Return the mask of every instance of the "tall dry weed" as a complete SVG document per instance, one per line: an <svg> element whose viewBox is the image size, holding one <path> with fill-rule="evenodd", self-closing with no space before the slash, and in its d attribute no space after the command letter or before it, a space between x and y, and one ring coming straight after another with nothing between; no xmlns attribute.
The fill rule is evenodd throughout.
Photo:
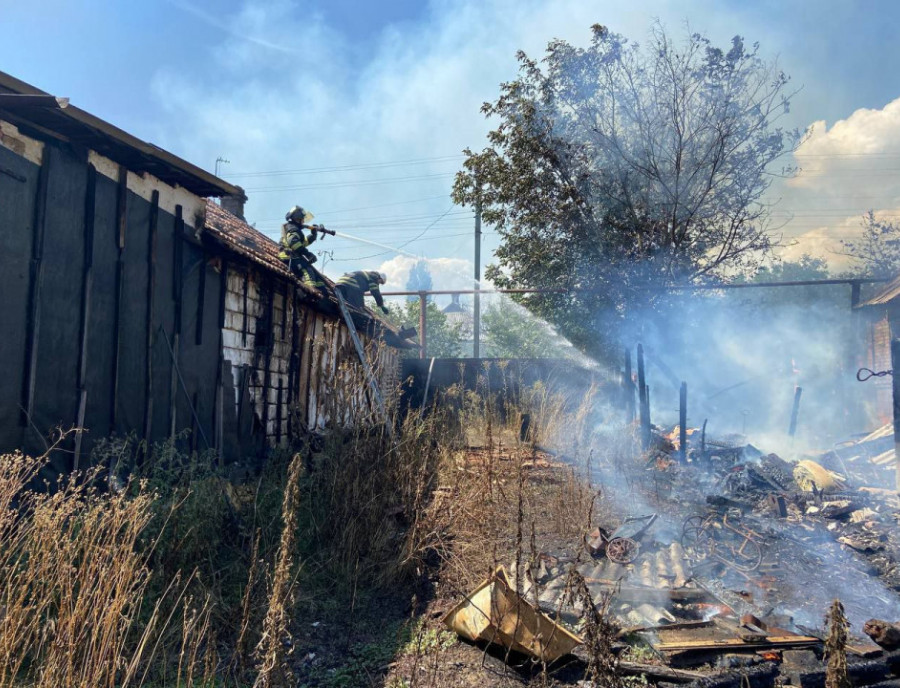
<svg viewBox="0 0 900 688"><path fill-rule="evenodd" d="M294 595L298 510L300 499L300 476L304 465L300 453L294 455L288 470L282 510L283 527L271 587L268 610L263 625L262 635L257 650L259 661L258 675L254 685L259 688L275 688L290 685L290 668L286 662L287 650L291 645L290 630L290 616Z"/></svg>

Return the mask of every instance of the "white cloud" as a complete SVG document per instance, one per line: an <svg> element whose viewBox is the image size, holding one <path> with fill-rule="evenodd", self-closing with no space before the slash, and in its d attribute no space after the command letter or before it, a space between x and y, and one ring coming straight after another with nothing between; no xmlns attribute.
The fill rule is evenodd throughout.
<svg viewBox="0 0 900 688"><path fill-rule="evenodd" d="M482 148L489 125L480 113L482 102L496 98L500 83L515 78L519 48L538 58L549 40L558 37L580 44L589 41L591 24L602 20L613 29L640 40L658 15L677 28L683 17L664 0L648 0L640 7L599 7L576 0L434 0L423 19L386 29L360 64L351 45L317 17L304 16L302 7L285 2L269 3L249 0L236 13L200 18L221 33L221 44L207 58L214 62L190 73L165 69L157 72L152 89L168 114L155 137L161 144L210 169L219 155L232 161L221 169L222 176L248 189L247 217L261 229L275 236L285 210L298 202L314 211L323 224L341 227L347 233L430 256L465 257L472 255L472 212L452 207L449 197L454 173L461 167L463 147ZM376 267L385 256L352 240L331 237L320 246L335 253L325 272L336 274L351 269ZM373 161L420 161L394 167L252 177L236 175L243 172L354 166ZM487 234L484 245L484 260L487 264L496 239ZM382 208L350 213L348 209L374 206ZM434 226L419 240L417 234L434 221ZM301 47L299 55L281 49ZM177 0L187 9L192 0Z"/></svg>
<svg viewBox="0 0 900 688"><path fill-rule="evenodd" d="M473 290L474 281L473 277L474 273L473 263L467 259L455 258L417 258L401 255L382 262L377 269L387 275L387 282L383 291L405 291L412 267L420 260L425 260L431 275L434 290ZM486 289L493 288L489 282L483 281L481 286Z"/></svg>
<svg viewBox="0 0 900 688"><path fill-rule="evenodd" d="M785 247L781 254L787 258L795 258L804 253L826 257L834 270L852 268L852 263L842 252L841 242L860 236L862 216L871 208L879 217L900 221L900 141L900 97L880 109L860 109L829 127L824 121L814 122L794 157L800 174L778 185L772 192L783 196L772 217L777 221L786 222L783 228Z"/></svg>

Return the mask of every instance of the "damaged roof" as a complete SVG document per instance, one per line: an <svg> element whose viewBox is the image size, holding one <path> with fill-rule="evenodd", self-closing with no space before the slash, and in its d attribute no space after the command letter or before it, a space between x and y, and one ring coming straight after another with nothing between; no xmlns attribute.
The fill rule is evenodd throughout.
<svg viewBox="0 0 900 688"><path fill-rule="evenodd" d="M287 280L293 280L297 282L299 289L309 295L317 293L313 289L295 279L292 273L278 257L279 249L278 244L244 221L224 209L213 201L208 199L206 206L205 230L229 248L271 271L277 273Z"/></svg>
<svg viewBox="0 0 900 688"><path fill-rule="evenodd" d="M861 308L867 307L887 305L895 300L900 294L900 274L879 290L873 297L861 303L856 307Z"/></svg>
<svg viewBox="0 0 900 688"><path fill-rule="evenodd" d="M298 290L308 297L308 305L314 309L334 315L338 314L338 306L334 293L334 283L319 272L321 278L327 286L329 294L327 299L319 299L317 291L296 278L278 257L279 244L208 198L206 206L205 232L228 249L245 257L265 269L278 274L282 278L295 284ZM373 324L379 329L387 344L399 348L415 348L416 345L400 337L397 330L375 316L370 310L366 309L365 315L354 311L353 318L358 330Z"/></svg>
<svg viewBox="0 0 900 688"><path fill-rule="evenodd" d="M148 173L173 186L180 186L201 197L217 197L240 193L237 187L151 143L143 141L105 121L70 104L67 98L57 98L0 70L0 118L12 123L25 133L40 139L50 138L87 147L137 173Z"/></svg>

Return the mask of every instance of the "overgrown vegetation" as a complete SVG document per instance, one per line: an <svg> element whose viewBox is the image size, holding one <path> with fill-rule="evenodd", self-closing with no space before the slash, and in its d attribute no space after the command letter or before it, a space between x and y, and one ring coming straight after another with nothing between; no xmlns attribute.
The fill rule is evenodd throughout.
<svg viewBox="0 0 900 688"><path fill-rule="evenodd" d="M47 457L4 456L0 465L0 591L6 604L0 622L0 686L100 685L259 686L314 685L435 685L441 659L457 649L457 638L420 613L431 597L460 597L501 562L523 586L546 539L578 541L597 498L577 468L550 469L536 445L551 444L574 456L584 452L588 403L577 409L544 387L487 389L487 370L477 390L450 389L422 414L410 413L390 435L379 422L356 428L334 421L290 452L273 452L257 474L242 482L233 467L220 467L215 455L179 452L183 438L148 447L128 437L97 442L90 471L67 476L54 485L35 485ZM350 385L352 376L336 370L335 377ZM565 438L552 434L565 425Z"/></svg>

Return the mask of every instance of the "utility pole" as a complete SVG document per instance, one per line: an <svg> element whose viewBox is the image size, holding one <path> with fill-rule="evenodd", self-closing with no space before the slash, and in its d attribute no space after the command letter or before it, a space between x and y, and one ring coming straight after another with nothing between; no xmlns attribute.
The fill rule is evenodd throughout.
<svg viewBox="0 0 900 688"><path fill-rule="evenodd" d="M219 168L220 164L228 164L231 162L223 157L219 156L215 162L215 169L214 174L217 178L219 174Z"/></svg>
<svg viewBox="0 0 900 688"><path fill-rule="evenodd" d="M476 359L480 358L480 272L481 246L481 208L480 185L479 183L479 192L476 200L475 209L475 243L474 266L475 291L473 299L474 303L473 314L473 357Z"/></svg>

